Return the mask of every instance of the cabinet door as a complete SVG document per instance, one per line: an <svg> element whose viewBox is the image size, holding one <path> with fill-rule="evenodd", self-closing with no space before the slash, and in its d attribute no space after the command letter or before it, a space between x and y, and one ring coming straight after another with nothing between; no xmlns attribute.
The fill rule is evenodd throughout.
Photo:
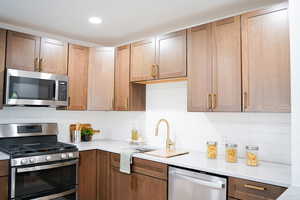
<svg viewBox="0 0 300 200"><path fill-rule="evenodd" d="M97 200L110 200L110 154L109 152L101 151L97 151Z"/></svg>
<svg viewBox="0 0 300 200"><path fill-rule="evenodd" d="M243 91L244 111L265 112L290 112L290 76L289 41L288 12L285 5L281 7L252 12L242 15L242 47L243 51L242 55L243 79Z"/></svg>
<svg viewBox="0 0 300 200"><path fill-rule="evenodd" d="M88 110L113 110L114 86L114 48L91 48L90 51L88 83Z"/></svg>
<svg viewBox="0 0 300 200"><path fill-rule="evenodd" d="M35 71L35 68L39 67L38 66L38 62L40 49L40 37L38 37L31 35L10 31L8 31L7 36L7 43L6 62L6 66L9 68L24 70L31 71Z"/></svg>
<svg viewBox="0 0 300 200"><path fill-rule="evenodd" d="M188 75L188 111L196 111L205 112L211 110L211 99L212 69L212 52L211 45L212 47L211 34L211 24L208 24L188 29L188 68L189 66Z"/></svg>
<svg viewBox="0 0 300 200"><path fill-rule="evenodd" d="M186 30L182 30L184 31L180 31L164 35L157 38L156 49L156 57L160 79L171 78L182 77L186 76L186 70L187 72L186 65Z"/></svg>
<svg viewBox="0 0 300 200"><path fill-rule="evenodd" d="M133 195L132 189L133 187L131 179L132 175L126 174L119 172L119 168L112 167L111 170L111 200L131 200L135 199Z"/></svg>
<svg viewBox="0 0 300 200"><path fill-rule="evenodd" d="M135 173L133 173L132 176L132 183L133 187L132 187L135 200L142 200L140 199L147 200L167 200L167 181L155 178L148 176Z"/></svg>
<svg viewBox="0 0 300 200"><path fill-rule="evenodd" d="M150 39L131 44L131 62L130 79L131 81L135 81L150 80L156 78L155 74L153 74L153 71L156 66L155 65L155 39Z"/></svg>
<svg viewBox="0 0 300 200"><path fill-rule="evenodd" d="M130 57L130 47L131 46L127 45L126 46L122 46L117 48L116 53L116 57L115 76L115 110L129 110L129 77Z"/></svg>
<svg viewBox="0 0 300 200"><path fill-rule="evenodd" d="M236 16L212 23L213 53L213 90L212 103L213 111L226 111L228 112L241 111L241 47L240 20L240 16Z"/></svg>
<svg viewBox="0 0 300 200"><path fill-rule="evenodd" d="M69 48L69 62L68 66L69 86L69 110L86 110L87 104L87 87L88 65L88 56L89 52L87 47L84 47L76 45L70 45Z"/></svg>
<svg viewBox="0 0 300 200"><path fill-rule="evenodd" d="M82 200L96 200L97 198L97 154L96 150L92 150L88 151L84 151L80 152L79 173L79 199Z"/></svg>
<svg viewBox="0 0 300 200"><path fill-rule="evenodd" d="M39 64L39 71L50 73L66 75L67 73L67 62L68 44L65 42L55 40L47 38L42 38L41 41L41 48Z"/></svg>
<svg viewBox="0 0 300 200"><path fill-rule="evenodd" d="M0 177L0 200L7 200L8 198L8 177Z"/></svg>
<svg viewBox="0 0 300 200"><path fill-rule="evenodd" d="M3 106L3 102L4 88L4 77L5 63L5 59L6 41L6 30L0 29L0 110Z"/></svg>

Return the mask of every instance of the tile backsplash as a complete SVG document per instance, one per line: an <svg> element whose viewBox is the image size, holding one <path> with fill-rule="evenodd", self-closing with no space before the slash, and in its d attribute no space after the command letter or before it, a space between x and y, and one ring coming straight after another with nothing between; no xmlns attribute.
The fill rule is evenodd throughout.
<svg viewBox="0 0 300 200"><path fill-rule="evenodd" d="M250 144L257 145L261 148L259 152L262 160L271 161L290 164L291 160L290 143L290 114L282 113L214 113L186 112L187 102L186 98L187 88L186 82L179 82L177 83L170 83L147 85L147 112L112 112L90 111L58 111L52 108L12 107L8 107L0 111L0 123L29 122L58 122L60 132L59 139L63 141L69 141L69 133L68 128L69 124L78 122L85 123L92 123L95 129L101 129L102 133L94 137L101 139L106 138L122 140L127 140L130 136L130 129L134 123L149 143L158 146L163 146L166 135L165 130L165 125L161 124L160 132L158 137L154 136L155 125L160 118L165 118L170 121L171 135L175 140L177 147L192 150L206 152L206 141L211 140L218 141L220 154L224 153L224 144L227 142L239 144L239 154L242 158L244 154L245 145Z"/></svg>

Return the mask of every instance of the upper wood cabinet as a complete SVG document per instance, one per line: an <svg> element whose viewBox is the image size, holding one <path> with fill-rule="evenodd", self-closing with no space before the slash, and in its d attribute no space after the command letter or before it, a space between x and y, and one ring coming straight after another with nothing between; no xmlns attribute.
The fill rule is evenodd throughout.
<svg viewBox="0 0 300 200"><path fill-rule="evenodd" d="M68 73L69 81L69 105L68 109L71 110L86 110L87 106L87 87L88 67L89 49L86 47L71 44L69 47Z"/></svg>
<svg viewBox="0 0 300 200"><path fill-rule="evenodd" d="M211 110L211 106L212 74L212 41L211 39L212 35L211 24L208 24L188 29L188 68L189 66L188 75L188 111L200 111L205 112Z"/></svg>
<svg viewBox="0 0 300 200"><path fill-rule="evenodd" d="M36 36L31 35L17 32L9 31L7 33L7 41L6 66L9 68L24 70L29 71L34 71L38 69L38 65L40 48L40 42L41 38Z"/></svg>
<svg viewBox="0 0 300 200"><path fill-rule="evenodd" d="M55 40L47 38L42 38L41 41L41 47L39 65L39 70L43 72L50 73L66 75L67 73L67 66L68 44L65 42Z"/></svg>
<svg viewBox="0 0 300 200"><path fill-rule="evenodd" d="M242 47L243 51L242 56L243 64L243 93L244 111L257 112L290 112L290 71L289 38L288 12L285 4L281 6L269 9L252 12L242 15Z"/></svg>
<svg viewBox="0 0 300 200"><path fill-rule="evenodd" d="M5 63L5 59L6 41L6 30L0 29L0 110L3 106L3 102L4 90L4 83L5 77L4 79Z"/></svg>
<svg viewBox="0 0 300 200"><path fill-rule="evenodd" d="M130 81L147 81L155 79L165 79L172 78L185 77L187 72L186 61L186 30L182 30L177 32L171 33L165 35L159 36L155 39L150 39L138 42L131 44L131 72Z"/></svg>
<svg viewBox="0 0 300 200"><path fill-rule="evenodd" d="M241 111L241 69L240 20L240 16L229 18L209 24L203 25L189 29L188 32L188 94L188 111L228 111L232 112L237 111Z"/></svg>
<svg viewBox="0 0 300 200"><path fill-rule="evenodd" d="M85 200L97 200L97 150L91 150L87 151L80 151L79 168L79 199Z"/></svg>
<svg viewBox="0 0 300 200"><path fill-rule="evenodd" d="M7 36L6 67L10 68L29 71L36 71L50 73L67 75L67 65L68 43L59 41L48 38L43 38L23 33L8 31Z"/></svg>
<svg viewBox="0 0 300 200"><path fill-rule="evenodd" d="M137 81L150 80L156 78L154 74L153 75L156 66L155 63L156 62L155 57L155 39L150 39L142 41L131 44L131 61L130 80L133 81Z"/></svg>
<svg viewBox="0 0 300 200"><path fill-rule="evenodd" d="M115 102L114 100L115 106L115 110L128 110L129 108L129 78L130 58L130 47L131 46L127 45L126 46L118 47L116 50L116 55L115 76Z"/></svg>
<svg viewBox="0 0 300 200"><path fill-rule="evenodd" d="M212 90L212 111L228 111L230 112L241 111L241 45L240 20L240 16L236 16L212 23L213 54L213 60L212 64L213 68L212 73L213 77Z"/></svg>
<svg viewBox="0 0 300 200"><path fill-rule="evenodd" d="M158 66L158 76L160 79L173 78L179 77L186 76L186 30L176 32L163 35L158 37L156 41L156 63Z"/></svg>
<svg viewBox="0 0 300 200"><path fill-rule="evenodd" d="M114 106L115 110L120 111L141 111L145 110L145 85L132 83L129 82L130 70L130 45L127 45L116 48L116 54L115 77L115 91Z"/></svg>
<svg viewBox="0 0 300 200"><path fill-rule="evenodd" d="M114 88L114 48L106 48L102 47L100 48L91 48L90 51L89 67L88 72L88 110L113 110Z"/></svg>

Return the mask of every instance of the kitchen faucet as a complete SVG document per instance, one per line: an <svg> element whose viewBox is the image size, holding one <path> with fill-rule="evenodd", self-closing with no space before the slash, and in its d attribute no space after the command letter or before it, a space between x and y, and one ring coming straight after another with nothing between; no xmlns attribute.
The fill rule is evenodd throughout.
<svg viewBox="0 0 300 200"><path fill-rule="evenodd" d="M159 127L161 122L165 122L167 126L167 131L166 146L166 150L167 152L171 152L175 150L175 144L170 138L170 131L169 122L165 119L160 119L157 123L155 131L155 136L158 136Z"/></svg>

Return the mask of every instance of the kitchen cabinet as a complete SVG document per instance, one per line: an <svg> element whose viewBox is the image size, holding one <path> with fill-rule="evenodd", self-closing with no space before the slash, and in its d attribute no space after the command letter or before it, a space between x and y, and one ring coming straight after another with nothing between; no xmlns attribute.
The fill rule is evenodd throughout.
<svg viewBox="0 0 300 200"><path fill-rule="evenodd" d="M131 44L131 61L130 76L130 80L132 81L136 81L151 80L155 78L156 78L155 71L153 71L156 67L155 62L156 64L155 55L155 44L156 42L154 38L153 39L149 39L137 42Z"/></svg>
<svg viewBox="0 0 300 200"><path fill-rule="evenodd" d="M288 12L286 3L281 5L268 9L251 12L242 15L242 48L243 88L243 110L246 112L290 112L290 76L289 43L289 35Z"/></svg>
<svg viewBox="0 0 300 200"><path fill-rule="evenodd" d="M114 48L106 48L100 47L102 48L91 48L90 51L89 63L88 74L88 110L113 110L114 92Z"/></svg>
<svg viewBox="0 0 300 200"><path fill-rule="evenodd" d="M116 52L115 78L115 92L114 105L114 109L118 111L141 111L145 110L145 85L133 83L130 83L129 79L130 73L130 45L124 45L126 46L117 47Z"/></svg>
<svg viewBox="0 0 300 200"><path fill-rule="evenodd" d="M0 110L3 106L4 92L4 84L5 76L4 78L5 68L5 60L6 42L6 30L0 29Z"/></svg>
<svg viewBox="0 0 300 200"><path fill-rule="evenodd" d="M211 111L226 111L230 112L241 111L241 46L240 42L241 38L240 33L240 15L215 22L188 29L188 64L189 68L188 77L188 111L200 111L204 112Z"/></svg>
<svg viewBox="0 0 300 200"><path fill-rule="evenodd" d="M79 199L84 200L96 200L97 198L97 150L90 150L88 151L81 151L80 153L79 166Z"/></svg>
<svg viewBox="0 0 300 200"><path fill-rule="evenodd" d="M112 169L111 186L111 190L112 200L126 199L135 200L139 200L141 199L146 200L151 199L163 200L167 200L167 165L161 163L140 159L134 157L132 167L132 172L130 175L119 172L119 168L120 154L111 154L111 165Z"/></svg>
<svg viewBox="0 0 300 200"><path fill-rule="evenodd" d="M111 187L110 185L111 191L111 200L134 200L134 197L132 189L132 183L131 179L132 175L121 173L119 170L119 168L112 167L111 172Z"/></svg>
<svg viewBox="0 0 300 200"><path fill-rule="evenodd" d="M179 77L186 76L186 70L187 72L186 65L186 30L181 30L183 31L179 31L167 34L160 36L156 39L156 60L158 75L159 79L174 78Z"/></svg>
<svg viewBox="0 0 300 200"><path fill-rule="evenodd" d="M52 39L48 38L43 38L36 36L12 31L8 31L7 36L6 67L10 68L29 71L37 71L49 73L60 74L67 75L67 57L68 47L67 43Z"/></svg>
<svg viewBox="0 0 300 200"><path fill-rule="evenodd" d="M110 176L111 172L110 163L110 153L105 151L102 151L98 150L97 153L97 200L110 200Z"/></svg>
<svg viewBox="0 0 300 200"><path fill-rule="evenodd" d="M69 47L68 71L69 83L69 105L68 109L71 110L86 110L87 106L87 85L88 71L88 67L89 49L86 47L70 44Z"/></svg>
<svg viewBox="0 0 300 200"><path fill-rule="evenodd" d="M9 68L17 69L21 70L32 71L38 70L39 55L40 49L40 42L41 38L39 37L23 33L16 32L12 31L8 31L7 34L7 40L6 61L6 66Z"/></svg>
<svg viewBox="0 0 300 200"><path fill-rule="evenodd" d="M229 183L228 194L231 198L235 198L241 200L274 200L278 198L286 189L287 188L266 184L252 181L230 177L229 179Z"/></svg>
<svg viewBox="0 0 300 200"><path fill-rule="evenodd" d="M48 38L42 38L41 41L40 59L39 62L39 71L50 73L58 74L67 75L67 71L68 45L66 42L55 40Z"/></svg>
<svg viewBox="0 0 300 200"><path fill-rule="evenodd" d="M187 68L186 61L186 30L184 30L175 32L159 36L155 38L145 40L131 44L131 71L130 81L145 81L161 79L166 79L175 78L186 77Z"/></svg>
<svg viewBox="0 0 300 200"><path fill-rule="evenodd" d="M9 164L7 160L3 160L1 161L0 162L0 200L7 200L8 198L8 183L9 183L8 179L8 175L9 173L8 168Z"/></svg>

